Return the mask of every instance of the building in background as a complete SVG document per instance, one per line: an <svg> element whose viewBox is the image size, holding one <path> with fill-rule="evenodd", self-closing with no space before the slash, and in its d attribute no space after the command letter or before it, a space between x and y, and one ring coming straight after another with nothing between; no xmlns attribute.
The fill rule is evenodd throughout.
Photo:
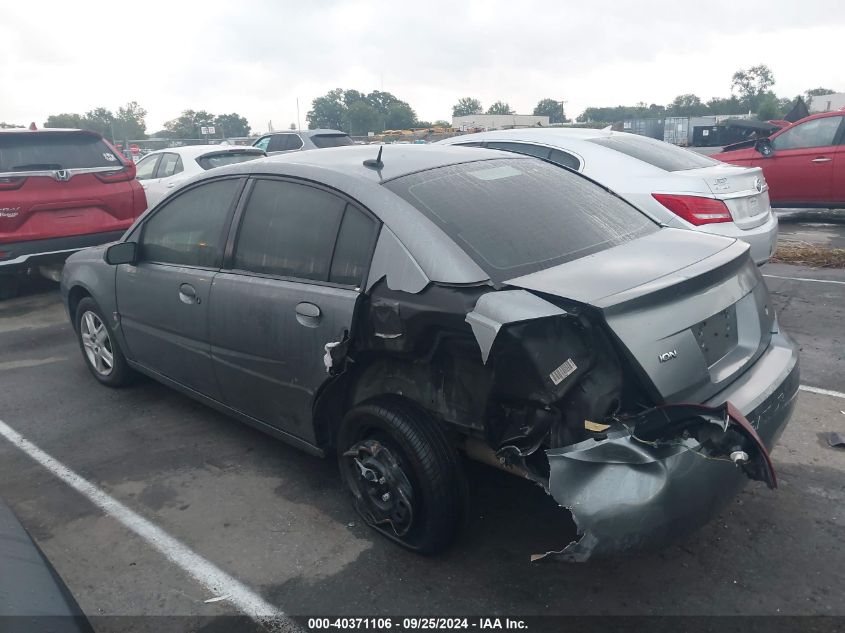
<svg viewBox="0 0 845 633"><path fill-rule="evenodd" d="M823 95L813 96L809 106L809 111L811 114L839 110L845 108L845 92L837 93Z"/></svg>
<svg viewBox="0 0 845 633"><path fill-rule="evenodd" d="M550 123L549 116L526 115L514 114L510 115L476 114L477 115L452 116L452 127L459 131L493 130L532 127L547 127Z"/></svg>

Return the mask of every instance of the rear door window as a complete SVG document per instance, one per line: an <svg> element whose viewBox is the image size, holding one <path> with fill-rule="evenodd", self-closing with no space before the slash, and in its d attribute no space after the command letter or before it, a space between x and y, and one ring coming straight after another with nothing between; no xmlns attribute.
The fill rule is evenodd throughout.
<svg viewBox="0 0 845 633"><path fill-rule="evenodd" d="M580 258L638 238L658 230L657 225L634 207L578 174L536 159L517 157L466 163L438 168L412 174L387 182L385 186L413 205L443 229L496 283Z"/></svg>
<svg viewBox="0 0 845 633"><path fill-rule="evenodd" d="M268 136L262 138L255 142L253 146L262 150L266 152L268 149L271 139L272 138Z"/></svg>
<svg viewBox="0 0 845 633"><path fill-rule="evenodd" d="M182 171L181 159L178 154L172 153L164 153L161 158L158 167L156 177L161 178L172 176Z"/></svg>
<svg viewBox="0 0 845 633"><path fill-rule="evenodd" d="M377 225L375 221L351 204L347 204L341 224L332 260L329 281L344 285L361 286L368 267L375 240Z"/></svg>
<svg viewBox="0 0 845 633"><path fill-rule="evenodd" d="M494 149L532 156L543 159L547 158L550 152L550 148L527 143L509 142L492 141L486 143L486 148Z"/></svg>
<svg viewBox="0 0 845 633"><path fill-rule="evenodd" d="M347 134L318 134L310 137L312 141L317 148L326 148L353 145L354 141Z"/></svg>
<svg viewBox="0 0 845 633"><path fill-rule="evenodd" d="M332 254L339 226L346 204L343 199L320 189L292 182L260 179L256 181L246 205L238 234L234 257L234 268L269 275L328 282Z"/></svg>
<svg viewBox="0 0 845 633"><path fill-rule="evenodd" d="M614 150L663 170L671 172L708 167L721 164L715 160L693 151L684 149L666 142L642 136L628 134L588 139L589 142Z"/></svg>
<svg viewBox="0 0 845 633"><path fill-rule="evenodd" d="M153 178L161 155L157 154L155 155L147 156L136 165L136 178L139 180L145 180Z"/></svg>
<svg viewBox="0 0 845 633"><path fill-rule="evenodd" d="M140 260L145 261L184 266L219 268L222 261L223 250L231 212L235 198L240 190L241 180L229 178L205 183L192 188L165 202L143 225L140 247Z"/></svg>
<svg viewBox="0 0 845 633"><path fill-rule="evenodd" d="M558 149L552 149L547 160L557 165L575 170L579 170L581 165L579 159L572 154Z"/></svg>
<svg viewBox="0 0 845 633"><path fill-rule="evenodd" d="M102 167L110 167L119 168L122 164L118 157L99 137L81 132L17 132L0 134L0 172L95 168Z"/></svg>

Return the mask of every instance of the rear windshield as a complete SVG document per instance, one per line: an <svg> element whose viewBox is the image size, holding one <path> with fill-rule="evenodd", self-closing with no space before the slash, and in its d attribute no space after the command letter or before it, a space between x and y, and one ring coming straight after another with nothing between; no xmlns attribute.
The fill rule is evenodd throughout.
<svg viewBox="0 0 845 633"><path fill-rule="evenodd" d="M98 138L87 134L54 132L46 133L31 133L21 132L15 133L0 134L0 172L69 169L100 167L120 167L121 163L117 155Z"/></svg>
<svg viewBox="0 0 845 633"><path fill-rule="evenodd" d="M196 159L198 164L205 170L232 164L244 162L264 157L264 152L254 151L256 152L226 152L203 156Z"/></svg>
<svg viewBox="0 0 845 633"><path fill-rule="evenodd" d="M354 144L354 142L347 134L322 134L310 136L311 140L318 148L324 148L344 146Z"/></svg>
<svg viewBox="0 0 845 633"><path fill-rule="evenodd" d="M438 225L476 261L495 283L570 261L607 249L658 230L657 225L632 206L580 175L533 158L511 158L465 163L420 172L389 181L385 186L413 205Z"/></svg>
<svg viewBox="0 0 845 633"><path fill-rule="evenodd" d="M589 139L590 142L609 148L639 160L666 171L678 171L708 167L718 164L718 161L692 151L658 140L642 136L631 135L627 136L614 136Z"/></svg>

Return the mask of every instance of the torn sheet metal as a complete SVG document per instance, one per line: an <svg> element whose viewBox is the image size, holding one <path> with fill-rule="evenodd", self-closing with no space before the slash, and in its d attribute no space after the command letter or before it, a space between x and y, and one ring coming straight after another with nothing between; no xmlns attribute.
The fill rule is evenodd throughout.
<svg viewBox="0 0 845 633"><path fill-rule="evenodd" d="M546 317L568 315L566 311L525 290L509 290L483 294L478 300L473 310L467 314L466 321L470 325L481 350L482 360L486 364L494 342L502 326L508 324Z"/></svg>
<svg viewBox="0 0 845 633"><path fill-rule="evenodd" d="M579 562L598 556L664 545L670 540L700 527L732 499L749 478L763 480L771 489L776 486L775 474L766 448L756 431L729 402L719 407L696 405L664 405L615 422L601 440L591 439L546 452L550 468L548 491L561 506L571 511L580 536L562 550L534 556L532 560L555 559ZM776 423L785 423L788 415Z"/></svg>
<svg viewBox="0 0 845 633"><path fill-rule="evenodd" d="M374 253L365 290L369 292L373 285L385 277L388 288L415 294L421 292L431 281L413 257L393 232L384 225L380 232Z"/></svg>

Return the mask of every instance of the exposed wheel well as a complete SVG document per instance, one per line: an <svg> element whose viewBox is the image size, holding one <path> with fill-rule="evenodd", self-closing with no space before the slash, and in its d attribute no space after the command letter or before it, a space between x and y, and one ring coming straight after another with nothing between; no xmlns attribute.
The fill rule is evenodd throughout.
<svg viewBox="0 0 845 633"><path fill-rule="evenodd" d="M76 328L75 317L77 308L81 300L86 297L90 297L91 295L84 287L76 285L71 289L68 295L68 307L71 320L74 328Z"/></svg>

